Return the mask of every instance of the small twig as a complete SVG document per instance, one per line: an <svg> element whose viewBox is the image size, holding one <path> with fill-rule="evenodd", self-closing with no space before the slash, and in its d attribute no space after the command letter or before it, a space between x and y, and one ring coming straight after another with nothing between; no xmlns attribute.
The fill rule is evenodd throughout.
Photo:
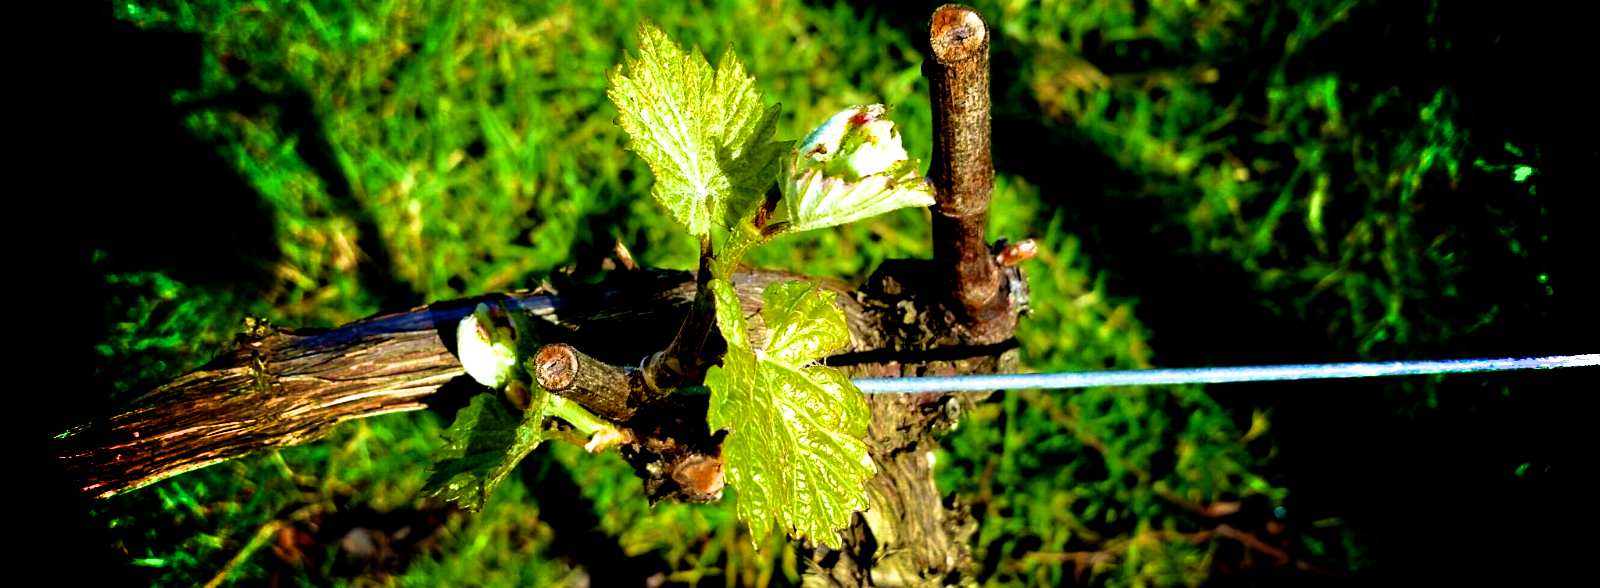
<svg viewBox="0 0 1600 588"><path fill-rule="evenodd" d="M239 565L246 561L275 535L284 524L281 520L274 519L263 525L238 553L227 562L224 567L205 584L205 588L214 588L224 583Z"/></svg>
<svg viewBox="0 0 1600 588"><path fill-rule="evenodd" d="M1223 524L1216 527L1215 531L1218 536L1229 538L1240 543L1248 548L1273 558L1281 565L1286 564L1292 561L1291 556L1281 549L1267 544L1253 534L1239 530L1227 524Z"/></svg>
<svg viewBox="0 0 1600 588"><path fill-rule="evenodd" d="M1052 403L1047 403L1043 406L1052 419L1069 430L1079 442L1095 450L1105 459L1114 463L1135 476L1141 485L1149 486L1153 493L1172 504L1197 515L1207 518L1217 518L1232 514L1239 509L1239 503L1232 501L1220 501L1204 504L1188 499L1169 489L1156 486L1152 475L1144 468L1113 451L1097 436L1086 430L1078 416L1078 408L1074 405L1069 405L1068 411L1062 411L1060 407Z"/></svg>
<svg viewBox="0 0 1600 588"><path fill-rule="evenodd" d="M1075 575L1081 575L1084 570L1098 564L1109 563L1118 558L1121 554L1108 551L1074 551L1072 552L1032 552L1024 555L1022 562L1047 563L1058 563L1073 562ZM1013 569L1021 569L1020 564Z"/></svg>
<svg viewBox="0 0 1600 588"><path fill-rule="evenodd" d="M1269 545L1252 533L1243 531L1226 524L1220 524L1216 528L1186 533L1160 530L1143 532L1129 538L1111 541L1097 551L1051 552L1031 552L1023 556L1022 562L1033 562L1050 563L1072 561L1080 574L1085 566L1110 562L1124 556L1128 548L1142 541L1179 541L1195 545L1222 538L1236 541L1249 550L1263 554L1275 560L1279 566L1292 564L1299 570L1325 574L1330 573L1306 561L1295 559L1282 549Z"/></svg>

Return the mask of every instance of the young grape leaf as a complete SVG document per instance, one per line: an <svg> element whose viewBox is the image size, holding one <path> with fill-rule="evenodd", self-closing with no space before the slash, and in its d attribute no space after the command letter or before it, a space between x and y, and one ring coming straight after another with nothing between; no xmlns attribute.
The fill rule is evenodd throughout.
<svg viewBox="0 0 1600 588"><path fill-rule="evenodd" d="M848 526L852 513L866 507L866 483L877 471L863 441L870 416L864 396L841 371L814 362L849 342L844 315L834 304L834 295L805 282L776 283L765 290L763 316L769 332L764 350L752 349L738 300L730 283L716 278L709 283L715 299L717 320L729 348L721 366L710 368L705 381L711 392L708 421L713 430L728 429L723 449L728 484L738 491L738 513L757 537L766 536L775 521L795 538L808 538L836 549L842 545L837 531Z"/></svg>
<svg viewBox="0 0 1600 588"><path fill-rule="evenodd" d="M843 225L903 208L931 206L934 202L930 184L917 172L915 160L894 165L888 172L861 177L855 181L828 175L819 169L793 173L792 188L786 192L773 222L787 222L783 232L797 232Z"/></svg>
<svg viewBox="0 0 1600 588"><path fill-rule="evenodd" d="M534 407L519 416L497 393L481 393L474 397L469 405L461 409L445 433L446 443L432 455L435 462L423 489L423 495L438 497L473 511L479 511L491 493L514 470L516 465L544 440L545 436L542 426L543 412ZM536 389L533 396L540 397L547 393Z"/></svg>
<svg viewBox="0 0 1600 588"><path fill-rule="evenodd" d="M764 107L762 97L731 48L723 52L715 71L698 51L687 53L653 25L643 24L638 31L639 57L627 59L609 74L608 95L621 114L617 122L630 135L629 147L647 163L656 179L651 195L696 236L707 236L713 223L728 227L754 209L776 177L779 154L788 148L790 142L772 142L779 106Z"/></svg>

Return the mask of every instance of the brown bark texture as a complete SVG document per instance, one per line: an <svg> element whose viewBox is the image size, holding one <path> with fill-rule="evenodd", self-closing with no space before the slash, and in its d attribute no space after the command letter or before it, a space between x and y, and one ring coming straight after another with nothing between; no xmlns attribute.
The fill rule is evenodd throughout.
<svg viewBox="0 0 1600 588"><path fill-rule="evenodd" d="M546 320L536 321L540 340L573 343L608 361L631 365L644 355L667 345L696 289L691 277L681 272L618 272L607 283L562 295L550 292L519 292L437 303L407 311L373 317L332 329L280 329L259 321L249 321L231 349L200 369L168 383L67 432L53 443L58 464L86 495L107 497L205 466L266 449L307 443L325 436L341 421L426 408L429 395L464 373L455 354L455 326L481 301L500 300ZM761 289L771 281L802 278L778 271L741 274L737 289L741 297L758 301ZM844 305L852 328L866 328L859 310Z"/></svg>
<svg viewBox="0 0 1600 588"><path fill-rule="evenodd" d="M994 176L991 151L991 117L988 28L975 9L955 4L939 7L932 17L929 30L928 58L923 66L933 104L934 142L930 173L936 200L932 216L934 254L948 283L945 288L953 296L971 340L992 343L1009 338L1015 322L1007 319L1007 295L1002 271L985 239Z"/></svg>

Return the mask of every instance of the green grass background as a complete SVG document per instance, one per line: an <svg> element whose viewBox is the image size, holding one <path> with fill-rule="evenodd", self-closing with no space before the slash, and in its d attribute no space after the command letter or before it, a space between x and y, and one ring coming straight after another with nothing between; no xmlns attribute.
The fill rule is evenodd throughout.
<svg viewBox="0 0 1600 588"><path fill-rule="evenodd" d="M1033 308L1017 334L1029 369L1053 370L1580 352L1593 270L1564 256L1594 243L1566 197L1581 186L1594 147L1567 142L1593 123L1543 101L1567 90L1536 10L1506 14L1444 2L977 1L993 30L996 185L990 236L1039 239L1041 254L1027 265ZM648 197L649 171L625 149L604 84L643 19L712 55L731 43L769 99L784 105L778 137L796 138L845 105L887 102L912 154L926 161L932 128L919 40L934 5L766 1L736 2L245 1L111 2L102 29L111 43L106 172L143 198L110 201L95 210L87 257L100 321L92 339L90 405L110 405L195 367L225 348L247 315L285 326L326 327L414 304L535 285L565 267L587 276L619 239L646 265L690 269L697 249ZM1511 574L1541 573L1562 561L1544 542L1574 449L1565 434L1579 427L1561 392L1594 383L1579 376L1535 375L1345 383L1002 394L966 417L938 455L940 485L980 521L973 548L982 584L1177 585L1210 581L1275 583L1400 576L1475 557ZM581 585L608 563L675 582L727 585L795 584L805 566L779 538L749 538L728 505L649 504L621 458L556 445L538 450L480 514L425 508L416 496L443 425L427 411L347 423L322 442L218 465L94 505L89 520L116 571L152 584ZM906 211L783 240L752 255L754 265L859 281L883 259L929 256L926 211ZM1296 569L1225 535L1197 536L1220 525L1252 534L1318 571ZM1239 512L1215 519L1192 506L1238 503Z"/></svg>

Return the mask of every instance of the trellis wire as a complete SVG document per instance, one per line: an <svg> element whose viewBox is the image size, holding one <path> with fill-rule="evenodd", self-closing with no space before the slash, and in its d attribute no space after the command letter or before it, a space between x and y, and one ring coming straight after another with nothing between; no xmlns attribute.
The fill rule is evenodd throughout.
<svg viewBox="0 0 1600 588"><path fill-rule="evenodd" d="M1600 353L1541 357L1315 364L1205 368L1161 369L1091 372L1067 372L855 379L854 383L867 394L949 392L975 392L996 390L1047 389L1053 390L1098 387L1284 381L1506 371L1532 369L1551 369L1600 365Z"/></svg>

